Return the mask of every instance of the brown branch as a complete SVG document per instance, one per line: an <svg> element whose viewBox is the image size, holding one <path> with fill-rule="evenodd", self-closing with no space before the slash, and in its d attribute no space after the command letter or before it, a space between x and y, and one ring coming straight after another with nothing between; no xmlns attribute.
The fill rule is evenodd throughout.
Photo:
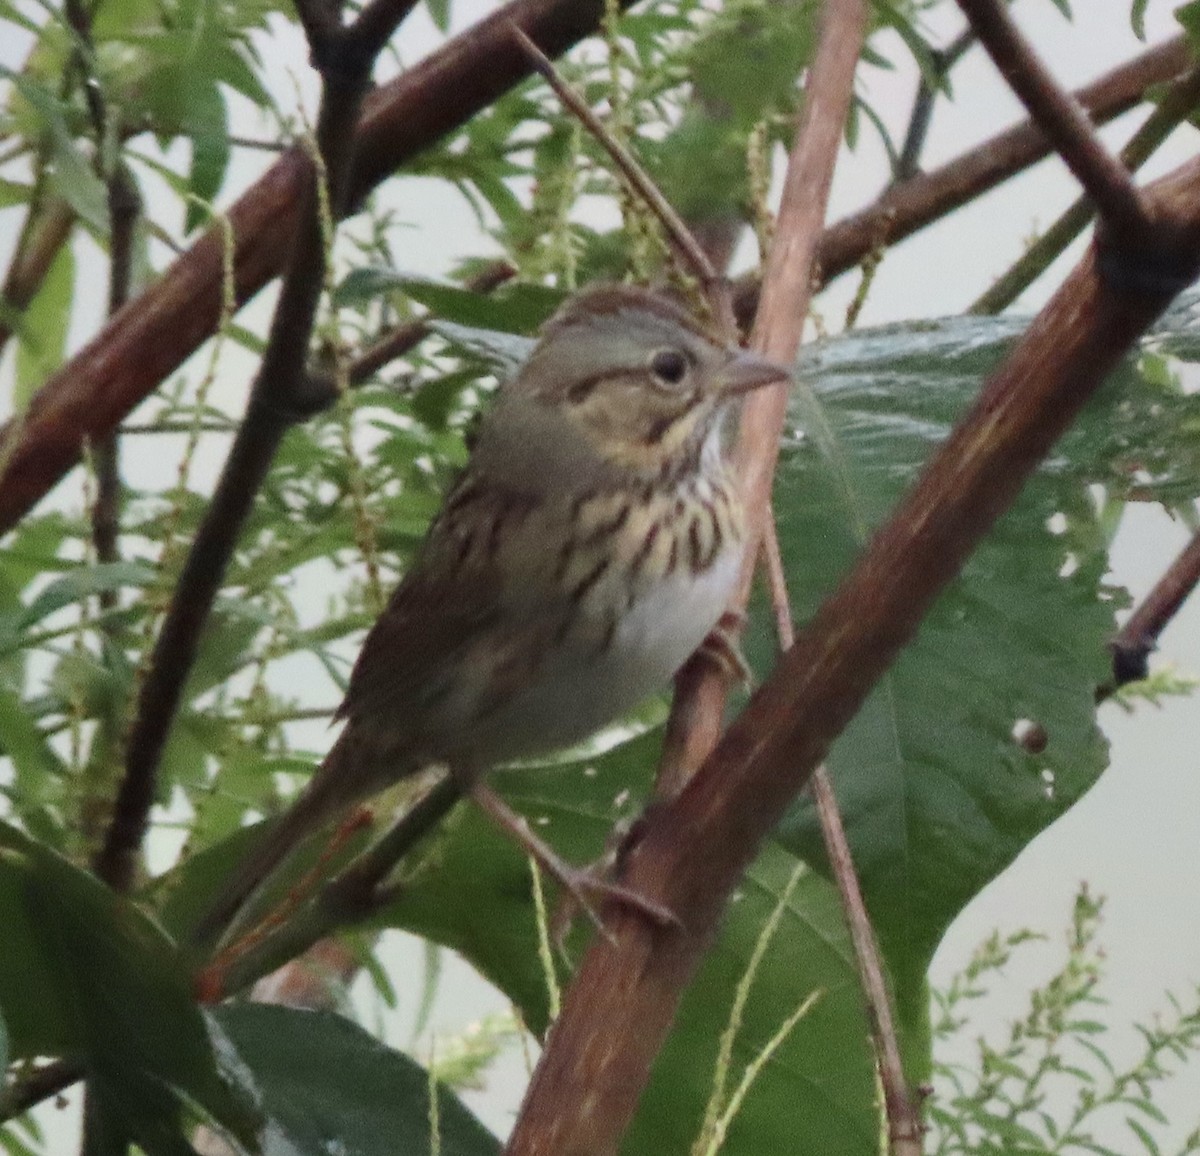
<svg viewBox="0 0 1200 1156"><path fill-rule="evenodd" d="M721 907L720 901L696 921L691 903L676 907L674 896L668 909L678 912L696 936L643 927L631 937L625 920L618 919L614 952L632 946L651 969L637 978L625 971L625 982L649 984L664 1002L647 1020L647 1031L636 1041L628 1040L621 1029L633 1026L620 1016L609 1022L598 1013L607 999L588 1007L588 965L594 972L599 958L593 948L568 998L564 1016L554 1027L506 1151L512 1156L544 1153L559 1156L605 1156L616 1152L678 1003L688 974L710 940ZM787 365L795 361L809 298L813 253L821 228L868 17L864 0L828 0L821 8L818 41L806 85L806 95L786 173L776 232L768 258L761 306L751 338L751 348ZM692 794L690 775L712 748L718 735L727 686L714 664L691 664L677 685L667 740L660 768L659 797L677 801L659 804L668 816ZM744 406L735 455L744 500L751 516L751 530L737 607L744 606L753 575L787 403L787 385L757 392ZM681 945L687 944L686 967L680 971L662 958L651 960L643 949L651 943L682 960ZM644 861L640 842L631 851L637 865Z"/></svg>
<svg viewBox="0 0 1200 1156"><path fill-rule="evenodd" d="M61 1093L85 1077L84 1065L74 1060L57 1060L39 1067L15 1080L6 1088L0 1090L0 1123L21 1115L44 1100Z"/></svg>
<svg viewBox="0 0 1200 1156"><path fill-rule="evenodd" d="M1000 133L939 168L892 186L868 207L826 228L817 251L820 286L859 264L869 254L909 236L1047 156L1052 145L1036 125L1028 121ZM1176 77L1193 63L1185 39L1179 37L1152 48L1073 94L1098 124L1109 121L1141 102L1148 87ZM757 273L738 280L733 301L739 321L753 316L758 290Z"/></svg>
<svg viewBox="0 0 1200 1156"><path fill-rule="evenodd" d="M905 1076L892 1007L877 940L868 915L832 782L826 768L820 764L813 773L810 785L821 828L823 841L850 934L882 1089L892 1156L921 1156L923 1129L920 1113L915 1105ZM781 651L789 651L795 642L792 613L774 519L770 519L763 540L763 557Z"/></svg>
<svg viewBox="0 0 1200 1156"><path fill-rule="evenodd" d="M1038 239L1033 245L970 306L969 313L986 315L999 313L1015 300L1083 230L1095 214L1091 201L1084 195L1076 200ZM1121 162L1131 171L1136 171L1200 103L1200 67L1189 71L1175 81L1143 124L1120 152Z"/></svg>
<svg viewBox="0 0 1200 1156"><path fill-rule="evenodd" d="M806 100L789 162L774 240L767 259L764 288L750 341L751 347L784 364L795 362L810 298L813 253L821 231L834 165L850 101L853 77L861 40L852 35L861 6L852 3L836 17L829 2L823 9L821 43L809 72L806 91L822 98ZM656 798L672 798L711 751L719 735L728 687L728 677L715 665L700 658L690 661L678 675L656 786ZM769 516L769 498L788 399L788 382L758 391L745 401L733 457L752 524L734 610L745 609L752 583L763 519Z"/></svg>
<svg viewBox="0 0 1200 1156"><path fill-rule="evenodd" d="M8 464L0 480L0 533L8 529L78 461L85 441L95 444L214 332L222 315L223 231L215 226L44 385L19 426L11 422L0 437L0 461ZM529 63L511 39L510 25L521 27L548 55L557 55L597 29L604 10L603 0L514 0L366 98L355 138L355 162L350 185L350 203L357 203L395 169L454 130L529 75ZM308 164L301 149L290 150L232 206L227 216L235 240L234 275L237 302L242 305L279 273L293 247ZM10 458L5 441L15 436Z"/></svg>
<svg viewBox="0 0 1200 1156"><path fill-rule="evenodd" d="M1145 224L1144 206L1129 174L1100 141L1087 114L1079 102L1062 89L1025 38L1020 33L1001 0L957 0L994 63L1094 203L1100 216L1116 231L1131 237L1139 235Z"/></svg>
<svg viewBox="0 0 1200 1156"><path fill-rule="evenodd" d="M160 759L199 647L199 640L244 523L286 430L291 424L332 400L337 395L314 387L307 373L307 356L326 269L325 210L340 218L349 200L354 131L375 59L342 49L356 33L356 24L327 38L310 41L313 57L322 67L323 88L315 142L322 170L310 165L302 201L302 225L276 307L263 360L252 387L247 410L180 575L141 686L126 749L125 769L105 842L93 864L97 874L117 890L127 891L135 879L140 849L155 796ZM409 9L381 0L399 21Z"/></svg>
<svg viewBox="0 0 1200 1156"><path fill-rule="evenodd" d="M838 735L915 632L927 611L1112 368L1172 299L1168 292L1118 288L1100 272L1101 253L1094 247L1045 308L850 572L725 735L714 753L677 799L648 814L641 839L629 852L623 883L678 913L686 931L672 932L610 907L604 914L615 937L593 941L552 1032L507 1151L575 1156L610 1156L635 1106L649 1066L668 1030L680 996L715 933L724 905L768 834L785 814ZM1143 193L1156 214L1175 225L1181 259L1200 272L1200 162L1193 162Z"/></svg>
<svg viewBox="0 0 1200 1156"><path fill-rule="evenodd" d="M9 463L0 476L0 533L10 528L78 461L83 443L97 443L216 330L222 311L222 232L214 227L43 386L25 418L0 430L0 463ZM530 65L512 42L509 26L515 23L553 57L596 29L603 11L603 0L515 0L367 98L357 134L353 195L358 200L401 164L452 131L527 75ZM1037 129L1024 125L963 156L960 163L894 187L874 207L826 231L818 259L826 279L845 271L879 246L900 239L1046 155L1049 147ZM235 289L241 305L278 273L293 242L305 162L298 149L287 152L228 212L235 241ZM1107 120L1135 105L1148 85L1171 77L1189 67L1190 55L1182 36L1143 54L1077 94L1096 119ZM752 318L758 279L741 283L736 302L739 318Z"/></svg>
<svg viewBox="0 0 1200 1156"><path fill-rule="evenodd" d="M1117 688L1127 683L1145 678L1148 674L1147 660L1149 655L1156 647L1158 638L1200 582L1200 532L1197 532L1146 597L1136 608L1110 644L1113 655L1113 683L1098 691L1098 699L1107 698Z"/></svg>

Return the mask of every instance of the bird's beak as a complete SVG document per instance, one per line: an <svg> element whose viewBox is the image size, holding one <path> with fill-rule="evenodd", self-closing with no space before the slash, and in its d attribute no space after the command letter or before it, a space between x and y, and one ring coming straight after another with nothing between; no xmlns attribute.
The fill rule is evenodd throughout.
<svg viewBox="0 0 1200 1156"><path fill-rule="evenodd" d="M787 367L744 349L734 349L730 359L720 374L721 393L727 396L744 394L774 382L792 380L792 371Z"/></svg>

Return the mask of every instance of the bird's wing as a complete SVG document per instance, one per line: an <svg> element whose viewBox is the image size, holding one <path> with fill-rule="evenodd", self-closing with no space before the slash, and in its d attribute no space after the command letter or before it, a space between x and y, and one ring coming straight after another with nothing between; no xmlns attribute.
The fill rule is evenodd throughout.
<svg viewBox="0 0 1200 1156"><path fill-rule="evenodd" d="M506 526L529 515L529 500L492 486L473 486L459 484L433 526L412 569L394 592L387 607L368 634L351 675L348 692L338 714L354 722L369 720L387 727L395 736L408 735L417 746L424 742L423 725L435 712L437 702L453 690L469 651L488 633L504 631L528 613L524 606L530 603L530 584L517 581L510 567L497 565L497 543Z"/></svg>

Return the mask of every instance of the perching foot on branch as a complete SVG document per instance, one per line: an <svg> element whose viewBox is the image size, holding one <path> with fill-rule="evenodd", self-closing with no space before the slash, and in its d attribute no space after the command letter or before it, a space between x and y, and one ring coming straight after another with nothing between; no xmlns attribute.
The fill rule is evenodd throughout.
<svg viewBox="0 0 1200 1156"><path fill-rule="evenodd" d="M666 907L647 897L605 877L603 868L577 867L566 862L543 841L534 834L525 818L517 814L486 784L476 781L470 786L469 795L499 827L517 841L528 854L558 883L578 909L582 909L606 938L615 942L615 938L592 901L593 896L618 902L644 916L652 923L662 928L680 929L682 925L678 917Z"/></svg>

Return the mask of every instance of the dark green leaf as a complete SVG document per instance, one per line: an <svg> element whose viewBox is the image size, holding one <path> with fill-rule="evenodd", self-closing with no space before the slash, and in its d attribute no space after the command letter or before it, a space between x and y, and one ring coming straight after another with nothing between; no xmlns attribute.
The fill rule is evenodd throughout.
<svg viewBox="0 0 1200 1156"><path fill-rule="evenodd" d="M1174 15L1184 30L1194 50L1200 39L1200 0L1192 0L1175 9Z"/></svg>
<svg viewBox="0 0 1200 1156"><path fill-rule="evenodd" d="M62 608L77 603L90 596L105 592L112 592L127 586L143 587L154 581L156 575L153 569L141 563L131 562L114 562L80 566L50 583L23 612L14 624L14 630L18 632L26 630Z"/></svg>
<svg viewBox="0 0 1200 1156"><path fill-rule="evenodd" d="M335 1014L256 1004L236 1004L218 1008L213 1014L244 1068L251 1073L267 1123L262 1135L263 1156L327 1156L335 1143L338 1150L360 1156L423 1156L432 1152L428 1073L410 1058L387 1047L358 1026ZM437 1088L438 1152L443 1156L497 1156L501 1146L449 1089Z"/></svg>
<svg viewBox="0 0 1200 1156"><path fill-rule="evenodd" d="M24 800L24 805L33 806L34 800L42 794L48 778L60 776L64 769L61 761L19 697L6 689L0 689L0 751L12 760L16 773L15 781L8 789L13 797Z"/></svg>
<svg viewBox="0 0 1200 1156"><path fill-rule="evenodd" d="M51 185L98 235L106 236L108 231L107 195L104 185L92 167L78 150L66 121L63 107L56 94L29 77L0 64L0 76L7 78L42 119L51 141L53 164L48 170Z"/></svg>
<svg viewBox="0 0 1200 1156"><path fill-rule="evenodd" d="M190 980L168 939L135 905L116 895L91 876L9 826L0 823L0 926L5 927L5 950L0 955L0 1002L12 1033L12 1049L17 1056L70 1054L83 1060L105 1112L119 1133L137 1138L149 1152L182 1152L178 1118L185 1103L196 1105L247 1140L251 1130L250 1115L218 1075L205 1022L191 999Z"/></svg>
<svg viewBox="0 0 1200 1156"><path fill-rule="evenodd" d="M399 290L413 300L425 306L438 318L463 325L514 333L533 333L565 299L563 291L532 284L514 284L490 294L475 293L452 284L381 267L367 267L353 270L338 286L335 299L341 304L357 303Z"/></svg>
<svg viewBox="0 0 1200 1156"><path fill-rule="evenodd" d="M1111 495L1123 496L1141 471L1150 493L1196 493L1200 469L1180 469L1189 458L1180 435L1200 419L1200 401L1148 384L1126 367L1102 392L927 618L918 635L828 756L860 875L909 1026L916 1033L925 1015L924 975L931 955L952 917L1032 839L1092 786L1107 763L1107 747L1095 723L1094 688L1105 678L1119 592L1106 586L1107 544L1089 488L1102 484ZM774 501L795 612L800 621L810 616L966 406L1003 351L1012 326L964 320L866 333L815 346L800 368L820 402L797 401L791 413L792 436L783 450ZM824 859L812 805L803 802L780 832L786 844L818 864ZM1013 726L1021 719L1036 720L1050 735L1045 751L1031 754L1012 739ZM771 648L763 629L753 649L764 663Z"/></svg>
<svg viewBox="0 0 1200 1156"><path fill-rule="evenodd" d="M214 202L222 184L229 161L231 148L227 124L227 112L224 98L216 85L197 86L194 92L189 123L192 153L184 234L189 233L208 218L207 206Z"/></svg>

